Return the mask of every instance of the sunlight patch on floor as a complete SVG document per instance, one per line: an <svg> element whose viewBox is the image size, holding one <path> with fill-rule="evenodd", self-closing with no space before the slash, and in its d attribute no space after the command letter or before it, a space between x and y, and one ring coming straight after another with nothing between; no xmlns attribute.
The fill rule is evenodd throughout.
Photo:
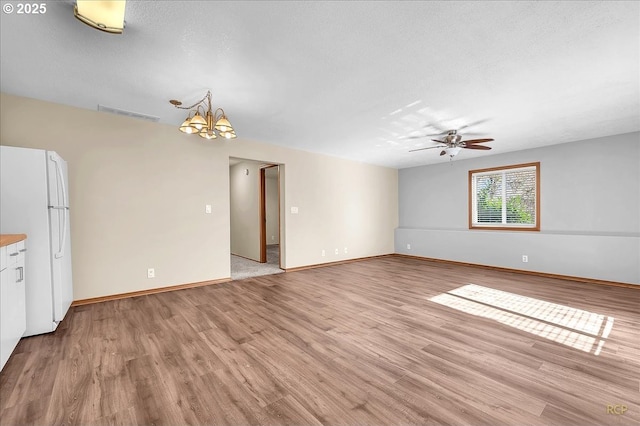
<svg viewBox="0 0 640 426"><path fill-rule="evenodd" d="M469 284L430 298L433 302L450 307L469 314L494 320L504 324L582 351L599 355L602 348L613 327L614 318L609 316L594 313L542 300L477 285Z"/></svg>

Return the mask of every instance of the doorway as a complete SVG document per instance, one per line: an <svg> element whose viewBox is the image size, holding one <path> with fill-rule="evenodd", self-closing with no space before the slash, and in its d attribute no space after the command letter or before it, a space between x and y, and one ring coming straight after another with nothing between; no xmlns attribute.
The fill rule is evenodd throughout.
<svg viewBox="0 0 640 426"><path fill-rule="evenodd" d="M230 158L230 253L231 279L235 280L284 272L281 268L283 248L281 242L282 238L281 201L282 174L280 165L245 159Z"/></svg>

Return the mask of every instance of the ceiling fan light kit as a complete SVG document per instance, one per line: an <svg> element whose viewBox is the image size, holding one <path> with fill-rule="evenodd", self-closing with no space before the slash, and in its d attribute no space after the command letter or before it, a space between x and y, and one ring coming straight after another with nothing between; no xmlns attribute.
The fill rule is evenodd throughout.
<svg viewBox="0 0 640 426"><path fill-rule="evenodd" d="M461 148L462 147L449 147L445 149L444 152L451 157L453 157L457 155L460 152Z"/></svg>
<svg viewBox="0 0 640 426"><path fill-rule="evenodd" d="M104 1L98 0L77 0L74 9L74 16L82 22L98 30L113 34L122 34L125 26L125 22L124 18L125 14L126 0L108 0Z"/></svg>
<svg viewBox="0 0 640 426"><path fill-rule="evenodd" d="M207 94L199 101L192 105L184 108L181 101L173 100L168 101L177 108L180 109L190 110L189 114L179 128L180 131L187 134L197 134L201 137L210 140L219 137L227 139L233 139L237 137L234 129L225 114L224 110L220 108L213 110L212 103L212 94L207 90Z"/></svg>

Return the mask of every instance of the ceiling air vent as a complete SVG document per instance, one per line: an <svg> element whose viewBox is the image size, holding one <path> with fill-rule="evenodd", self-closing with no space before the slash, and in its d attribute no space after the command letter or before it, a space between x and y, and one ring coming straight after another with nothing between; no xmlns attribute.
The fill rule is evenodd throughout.
<svg viewBox="0 0 640 426"><path fill-rule="evenodd" d="M98 111L106 112L118 115L123 116L154 122L159 122L159 117L138 113L124 110L105 106L98 104Z"/></svg>

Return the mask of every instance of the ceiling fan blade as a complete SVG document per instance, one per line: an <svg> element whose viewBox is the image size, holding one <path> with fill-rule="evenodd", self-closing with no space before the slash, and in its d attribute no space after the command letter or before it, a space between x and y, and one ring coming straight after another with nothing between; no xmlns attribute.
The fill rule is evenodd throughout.
<svg viewBox="0 0 640 426"><path fill-rule="evenodd" d="M483 123L489 120L487 119L482 119L468 124L467 124L457 129L459 131L466 128L475 126Z"/></svg>
<svg viewBox="0 0 640 426"><path fill-rule="evenodd" d="M452 129L442 133L436 134L428 134L423 136L426 137L430 137L437 136L444 137L449 135L453 132L455 131L456 132L458 136L464 137L469 136L482 136L486 134L487 133L469 132L460 132L457 130Z"/></svg>
<svg viewBox="0 0 640 426"><path fill-rule="evenodd" d="M400 137L400 139L407 140L415 139L419 139L436 136L446 136L447 133L437 133L439 134L434 134L416 135L410 136Z"/></svg>
<svg viewBox="0 0 640 426"><path fill-rule="evenodd" d="M485 139L476 139L464 141L463 142L468 145L471 144L483 143L488 142L494 141L495 140L491 138L487 138Z"/></svg>
<svg viewBox="0 0 640 426"><path fill-rule="evenodd" d="M443 130L440 126L432 124L425 124L425 125L421 127L426 131L433 130L438 130L440 132L434 133L430 133L422 135L417 135L411 136L401 137L401 139L418 139L428 137L441 136L445 136L448 134L449 130Z"/></svg>
<svg viewBox="0 0 640 426"><path fill-rule="evenodd" d="M432 141L443 144L447 144L445 143L447 142L443 141L432 139Z"/></svg>
<svg viewBox="0 0 640 426"><path fill-rule="evenodd" d="M446 154L446 151L444 150L442 150L439 155L442 156Z"/></svg>
<svg viewBox="0 0 640 426"><path fill-rule="evenodd" d="M491 150L492 148L488 146L478 145L470 145L468 146L463 146L462 148L468 149L487 150Z"/></svg>
<svg viewBox="0 0 640 426"><path fill-rule="evenodd" d="M421 127L427 131L432 130L439 131L439 133L432 134L434 135L432 136L445 134L449 131L447 129L443 129L443 127L441 124L427 123Z"/></svg>
<svg viewBox="0 0 640 426"><path fill-rule="evenodd" d="M434 146L430 147L427 147L415 149L408 151L409 152L414 152L424 150L438 148L442 148L442 146Z"/></svg>

